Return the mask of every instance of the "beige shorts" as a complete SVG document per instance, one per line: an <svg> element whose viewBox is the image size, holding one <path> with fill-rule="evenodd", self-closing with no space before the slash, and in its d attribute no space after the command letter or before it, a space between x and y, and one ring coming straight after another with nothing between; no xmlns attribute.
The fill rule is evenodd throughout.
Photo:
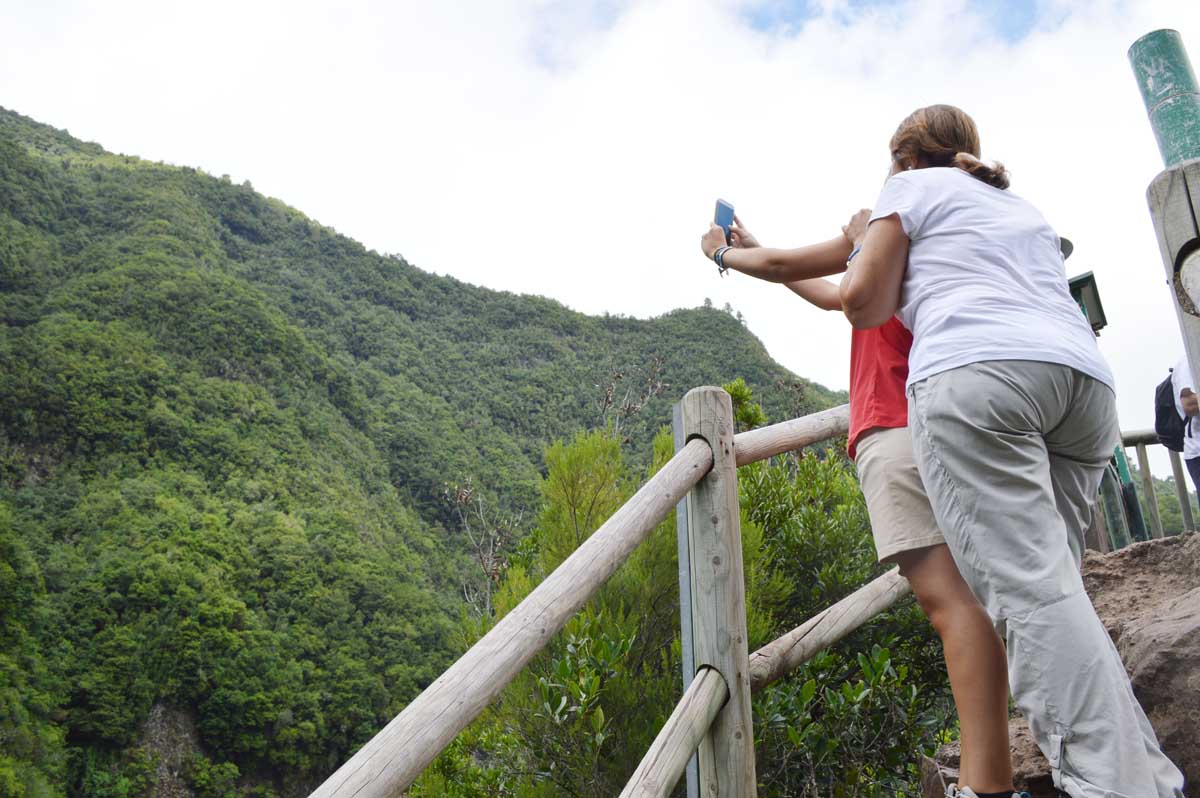
<svg viewBox="0 0 1200 798"><path fill-rule="evenodd" d="M870 519L879 561L884 561L904 551L945 543L945 539L937 525L917 467L909 427L876 429L857 442L856 464Z"/></svg>

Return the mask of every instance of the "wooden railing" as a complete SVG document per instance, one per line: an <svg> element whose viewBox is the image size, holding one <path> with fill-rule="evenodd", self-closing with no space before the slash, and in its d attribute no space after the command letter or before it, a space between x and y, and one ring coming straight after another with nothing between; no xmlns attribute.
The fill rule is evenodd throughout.
<svg viewBox="0 0 1200 798"><path fill-rule="evenodd" d="M688 498L691 614L694 643L694 678L621 795L626 796L664 796L670 792L698 748L701 794L748 798L755 794L753 732L749 713L750 695L788 673L907 594L909 585L893 570L751 655L747 652L736 467L827 440L848 431L848 408L844 406L735 435L730 397L719 388L696 388L683 398L685 442L670 461L515 608L311 794L311 798L391 798L402 793L461 730L477 717L616 571L686 494Z"/></svg>
<svg viewBox="0 0 1200 798"><path fill-rule="evenodd" d="M313 793L311 798L386 798L404 791L447 744L498 696L507 685L625 561L639 543L668 515L672 507L711 469L713 454L704 440L691 441L530 594Z"/></svg>
<svg viewBox="0 0 1200 798"><path fill-rule="evenodd" d="M681 541L681 560L687 559L680 606L690 607L691 679L682 697L621 794L622 798L666 796L678 781L694 752L699 751L700 793L704 796L751 798L755 793L753 737L749 698L891 606L910 591L907 583L894 569L751 655L747 653L736 468L845 434L849 423L847 405L735 435L730 398L723 390L706 387L689 391L682 404L682 444L672 459L550 575L368 743L312 793L311 798L391 798L403 792L462 729L477 717L585 604L686 495L686 541ZM1159 442L1153 431L1123 432L1123 446L1135 446L1154 538L1164 536L1145 447ZM1183 468L1177 453L1169 452L1186 529L1194 528Z"/></svg>
<svg viewBox="0 0 1200 798"><path fill-rule="evenodd" d="M1146 505L1149 515L1150 534L1155 538L1163 538L1164 532L1152 477L1148 463L1147 446L1161 443L1154 430L1122 431L1122 446L1135 448L1142 484L1146 497ZM1180 505L1185 530L1192 530L1196 529L1191 508L1187 480L1179 453L1167 448L1171 464L1175 486Z"/></svg>

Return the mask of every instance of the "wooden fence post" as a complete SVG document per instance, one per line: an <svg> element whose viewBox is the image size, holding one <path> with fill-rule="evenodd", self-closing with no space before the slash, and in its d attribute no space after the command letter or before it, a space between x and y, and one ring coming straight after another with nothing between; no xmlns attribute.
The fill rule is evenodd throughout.
<svg viewBox="0 0 1200 798"><path fill-rule="evenodd" d="M1152 537L1160 539L1164 537L1164 533L1159 510L1157 498L1154 488L1153 476L1150 470L1146 445L1139 442L1136 446L1136 452L1139 469L1142 479L1146 503L1150 517L1150 522Z"/></svg>
<svg viewBox="0 0 1200 798"><path fill-rule="evenodd" d="M685 439L702 438L712 447L713 469L688 495L688 524L691 578L692 625L695 669L705 666L717 669L728 686L729 698L699 746L699 777L701 798L755 798L756 784L743 569L732 404L729 395L719 388L709 386L692 389L681 402Z"/></svg>
<svg viewBox="0 0 1200 798"><path fill-rule="evenodd" d="M1179 499L1185 532L1197 529L1192 514L1187 480L1186 480L1180 454L1172 450L1167 450L1170 460L1177 493Z"/></svg>
<svg viewBox="0 0 1200 798"><path fill-rule="evenodd" d="M1091 522L1085 533L1085 548L1094 550L1104 554L1112 551L1112 545L1106 522L1104 509L1098 504L1094 509Z"/></svg>

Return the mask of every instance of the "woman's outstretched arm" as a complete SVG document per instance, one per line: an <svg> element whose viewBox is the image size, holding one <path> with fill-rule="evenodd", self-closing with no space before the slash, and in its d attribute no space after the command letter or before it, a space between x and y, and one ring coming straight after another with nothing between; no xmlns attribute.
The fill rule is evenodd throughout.
<svg viewBox="0 0 1200 798"><path fill-rule="evenodd" d="M781 249L762 247L745 248L733 247L725 251L722 256L724 266L752 277L778 283L787 283L839 273L845 269L845 262L852 249L851 241L842 234L834 238L820 243L793 249ZM725 244L724 231L721 227L713 224L702 239L701 246L707 258L712 259L714 252Z"/></svg>
<svg viewBox="0 0 1200 798"><path fill-rule="evenodd" d="M792 249L762 248L756 239L742 224L736 214L730 233L732 245L722 253L722 262L724 266L756 278L768 281L787 284L840 273L846 269L846 261L852 250L854 239L864 232L869 210L863 209L856 213L844 228L842 235L817 244ZM712 259L717 249L725 245L724 230L712 223L708 232L702 237L701 248L707 258Z"/></svg>

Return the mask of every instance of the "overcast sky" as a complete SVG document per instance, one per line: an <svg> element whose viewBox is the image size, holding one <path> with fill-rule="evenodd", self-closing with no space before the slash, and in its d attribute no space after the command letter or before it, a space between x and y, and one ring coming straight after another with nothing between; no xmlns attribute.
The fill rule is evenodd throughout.
<svg viewBox="0 0 1200 798"><path fill-rule="evenodd" d="M812 310L784 289L734 274L722 279L697 249L718 195L733 202L746 225L767 245L792 246L833 236L855 209L873 203L888 165L887 141L899 120L916 107L936 102L956 103L975 116L986 157L1002 160L1013 173L1013 190L1032 201L1076 248L1067 272L1094 271L1110 324L1099 341L1116 374L1122 427L1152 426L1152 392L1182 349L1145 200L1146 185L1163 168L1125 53L1134 39L1158 27L1178 28L1200 65L1200 3L1195 0L680 0L413 2L99 2L0 0L0 104L121 153L228 174L381 252L399 253L423 269L499 289L550 296L580 311L645 317L704 302L734 306L778 361L797 373L837 389L847 387L849 328L841 315ZM1154 471L1170 473L1162 455Z"/></svg>

